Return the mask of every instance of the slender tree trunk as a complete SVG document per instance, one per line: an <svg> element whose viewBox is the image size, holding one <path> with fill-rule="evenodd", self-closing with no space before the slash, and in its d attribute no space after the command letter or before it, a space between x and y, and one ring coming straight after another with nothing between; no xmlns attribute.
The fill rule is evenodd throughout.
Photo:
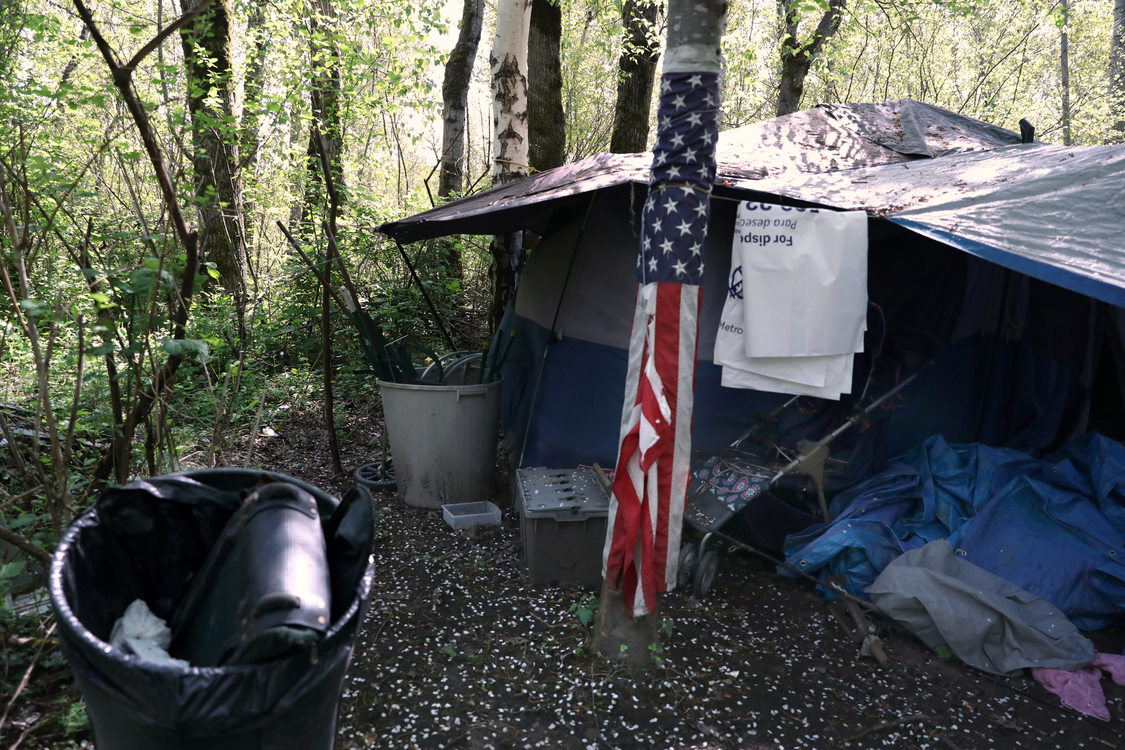
<svg viewBox="0 0 1125 750"><path fill-rule="evenodd" d="M565 161L565 117L562 104L562 81L560 57L561 23L561 10L558 0L533 0L531 9L528 45L528 107L529 163L532 170L541 171L562 165Z"/></svg>
<svg viewBox="0 0 1125 750"><path fill-rule="evenodd" d="M689 315L684 330L652 332L645 329L674 325L645 304L646 295L671 293L677 307L681 300L695 300L698 310L698 285L702 279L702 256L698 255L706 240L711 190L715 175L715 143L718 130L718 81L722 65L720 44L727 0L669 0L667 51L663 68L657 137L643 222L640 267L657 275L638 288L638 304L630 346L630 365L623 406L623 424L607 533L604 577L592 646L602 655L624 661L633 668L648 666L657 637L661 593L674 587L683 509L687 486L686 476L666 481L675 460L673 454L691 447L680 444L679 427L690 424L692 379L679 391L665 378L677 369L665 359L676 360L679 352L657 351L654 335L668 335L695 354L697 321ZM663 407L676 413L674 433L656 434L667 427L670 414L654 418L654 443L641 448L647 417L639 415L645 394L670 401ZM683 223L675 230L688 238L677 247L671 231L663 236L666 243L659 242L662 222L674 223L677 217ZM665 271L676 276L660 276L657 255L672 254ZM641 519L651 513L656 523L649 528Z"/></svg>
<svg viewBox="0 0 1125 750"><path fill-rule="evenodd" d="M192 123L192 162L195 175L195 189L200 219L200 250L203 260L215 262L221 284L232 294L241 310L245 295L246 253L241 183L238 168L237 130L234 123L229 0L215 0L181 33L188 81L187 103ZM199 0L181 0L182 11L187 14Z"/></svg>
<svg viewBox="0 0 1125 750"><path fill-rule="evenodd" d="M805 80L813 62L827 40L831 38L839 29L846 0L829 0L828 8L823 12L815 30L807 41L799 40L800 8L799 0L778 0L778 9L781 17L783 37L781 43L781 70L776 115L780 116L799 111L804 90Z"/></svg>
<svg viewBox="0 0 1125 750"><path fill-rule="evenodd" d="M311 61L310 102L313 120L306 152L306 184L300 224L303 231L310 231L316 223L316 217L325 215L329 207L327 202L328 196L324 186L320 153L322 148L332 174L332 181L341 206L346 200L346 189L342 167L343 136L340 113L341 79L339 50L335 40L337 19L331 0L312 0L310 20L310 55Z"/></svg>
<svg viewBox="0 0 1125 750"><path fill-rule="evenodd" d="M497 11L496 33L490 58L495 140L493 178L495 184L504 185L529 173L528 142L528 46L531 0L499 0Z"/></svg>
<svg viewBox="0 0 1125 750"><path fill-rule="evenodd" d="M458 39L446 64L442 91L443 97L443 136L438 195L444 199L461 191L463 184L466 132L465 128L469 86L481 34L483 14L483 0L464 0L463 11Z"/></svg>
<svg viewBox="0 0 1125 750"><path fill-rule="evenodd" d="M257 161L260 144L260 131L263 80L266 58L270 41L265 26L265 4L254 4L247 22L247 37L251 47L247 52L244 86L244 99L240 145L241 173L244 178L251 173Z"/></svg>
<svg viewBox="0 0 1125 750"><path fill-rule="evenodd" d="M626 0L622 8L623 36L623 48L618 65L618 79L613 128L610 144L610 153L637 153L647 150L653 86L659 54L659 39L656 32L656 24L659 8L656 0Z"/></svg>
<svg viewBox="0 0 1125 750"><path fill-rule="evenodd" d="M115 85L134 122L157 179L167 212L184 253L184 270L178 294L174 295L172 306L173 340L184 340L196 278L199 268L198 233L188 226L186 218L180 208L175 188L164 163L164 157L145 108L137 96L131 78L133 67L122 67L117 61L117 55L99 31L89 10L81 0L74 0L75 7L94 40L110 72ZM153 405L172 385L183 355L176 354L168 356L147 385L138 392L122 428L121 444L130 445L137 425L147 418ZM96 462L87 494L102 487L112 468L117 454L113 447L118 444L116 434L113 442Z"/></svg>
<svg viewBox="0 0 1125 750"><path fill-rule="evenodd" d="M1125 0L1115 0L1114 7L1110 50L1109 83L1111 114L1113 133L1110 140L1115 143L1125 143Z"/></svg>
<svg viewBox="0 0 1125 750"><path fill-rule="evenodd" d="M529 170L527 73L527 56L531 0L498 0L496 32L490 57L495 138L494 149L493 183L501 186L527 175ZM491 246L490 278L492 285L492 300L490 308L490 322L492 330L496 330L516 287L518 270L522 263L522 233L494 237Z"/></svg>
<svg viewBox="0 0 1125 750"><path fill-rule="evenodd" d="M443 98L443 132L438 193L440 198L447 199L461 192L464 184L465 147L467 138L466 119L469 87L482 29L483 13L483 0L464 0L463 11L458 39L446 64L442 90ZM464 274L462 258L458 243L446 243L447 265L451 278L462 278Z"/></svg>
<svg viewBox="0 0 1125 750"><path fill-rule="evenodd" d="M1061 98L1061 121L1063 137L1063 145L1070 146L1072 142L1070 86L1069 69L1069 35L1070 5L1069 0L1061 0L1061 9L1064 20L1060 36L1060 76Z"/></svg>

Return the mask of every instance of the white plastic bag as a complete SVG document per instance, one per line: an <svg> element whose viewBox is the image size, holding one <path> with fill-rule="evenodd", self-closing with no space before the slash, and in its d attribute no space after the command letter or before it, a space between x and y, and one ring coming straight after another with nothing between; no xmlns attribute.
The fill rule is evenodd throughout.
<svg viewBox="0 0 1125 750"><path fill-rule="evenodd" d="M854 353L861 351L866 323L866 276L867 248L866 215L862 212L836 212L796 209L766 204L742 203L737 216L727 296L716 337L713 361L723 366L722 386L836 399L850 391Z"/></svg>
<svg viewBox="0 0 1125 750"><path fill-rule="evenodd" d="M861 350L867 310L867 217L864 211L841 212L815 209L801 209L758 203L742 202L735 222L734 241L743 271L742 296L747 333L743 341L748 357L800 357L851 354Z"/></svg>

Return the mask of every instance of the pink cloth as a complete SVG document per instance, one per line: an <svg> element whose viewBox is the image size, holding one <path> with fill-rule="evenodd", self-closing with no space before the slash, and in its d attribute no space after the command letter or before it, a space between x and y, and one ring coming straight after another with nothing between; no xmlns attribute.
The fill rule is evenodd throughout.
<svg viewBox="0 0 1125 750"><path fill-rule="evenodd" d="M1119 654L1097 653L1090 666L1097 667L1107 672L1116 684L1125 686L1125 654Z"/></svg>
<svg viewBox="0 0 1125 750"><path fill-rule="evenodd" d="M1046 689L1059 697L1063 705L1107 722L1110 717L1100 679L1104 669L1116 684L1125 685L1125 655L1097 653L1089 665L1074 671L1049 668L1032 668L1032 676Z"/></svg>

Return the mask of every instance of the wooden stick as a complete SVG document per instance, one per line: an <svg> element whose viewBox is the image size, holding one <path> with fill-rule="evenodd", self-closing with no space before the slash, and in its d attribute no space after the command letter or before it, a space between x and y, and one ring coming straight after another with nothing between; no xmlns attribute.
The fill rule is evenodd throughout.
<svg viewBox="0 0 1125 750"><path fill-rule="evenodd" d="M19 695L26 689L32 672L37 664L39 659L57 624L53 622L42 638L38 648L14 693L9 700L4 711L3 715L0 715L0 730L6 721L11 709Z"/></svg>

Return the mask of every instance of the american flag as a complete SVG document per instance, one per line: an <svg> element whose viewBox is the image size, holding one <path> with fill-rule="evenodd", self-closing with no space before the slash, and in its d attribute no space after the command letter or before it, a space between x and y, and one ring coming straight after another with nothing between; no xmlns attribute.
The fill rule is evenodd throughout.
<svg viewBox="0 0 1125 750"><path fill-rule="evenodd" d="M642 216L642 229L636 276L639 284L631 335L618 456L609 513L602 571L609 586L621 590L627 607L638 617L655 610L657 595L675 586L684 506L690 470L692 406L703 255L715 167L718 113L718 75L706 72L667 72L662 76L657 136L648 196Z"/></svg>

